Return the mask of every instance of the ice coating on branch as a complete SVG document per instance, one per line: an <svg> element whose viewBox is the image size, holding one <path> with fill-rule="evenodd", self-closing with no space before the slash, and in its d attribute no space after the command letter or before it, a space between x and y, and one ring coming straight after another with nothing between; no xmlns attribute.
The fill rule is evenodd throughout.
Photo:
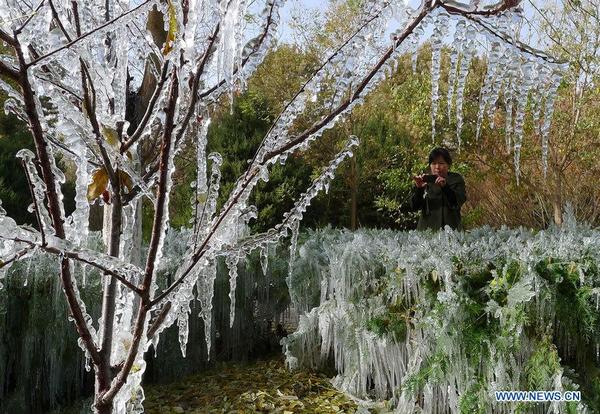
<svg viewBox="0 0 600 414"><path fill-rule="evenodd" d="M439 86L441 63L441 51L444 37L447 31L448 19L448 14L444 12L440 12L435 16L433 32L431 40L432 55L431 72L431 90L432 102L431 117L432 141L435 141L436 131L435 127L439 101Z"/></svg>
<svg viewBox="0 0 600 414"><path fill-rule="evenodd" d="M196 163L197 161L196 172L197 176L195 182L191 184L195 190L195 196L192 202L194 210L194 216L190 219L190 223L194 225L194 230L192 234L194 238L194 243L197 243L197 239L198 227L202 224L202 219L208 198L207 169L206 154L207 136L208 128L210 124L210 118L202 120L197 132Z"/></svg>
<svg viewBox="0 0 600 414"><path fill-rule="evenodd" d="M197 229L198 234L197 236L199 241L201 241L202 236L205 236L208 229L207 225L210 223L214 216L216 211L217 199L219 195L220 182L221 178L221 171L220 169L223 161L222 156L218 153L210 153L207 159L212 162L211 169L210 180L208 184L208 189L205 202L201 209L199 208L197 220L199 225Z"/></svg>
<svg viewBox="0 0 600 414"><path fill-rule="evenodd" d="M49 214L46 206L45 199L47 188L41 177L39 177L36 169L33 163L35 156L29 149L23 149L16 153L17 158L21 159L23 163L32 186L33 196L35 199L35 203L29 206L28 211L33 212L35 211L41 221L42 231L49 235L54 235L55 231Z"/></svg>
<svg viewBox="0 0 600 414"><path fill-rule="evenodd" d="M89 223L89 203L87 197L87 193L90 176L88 172L88 161L85 145L82 140L76 140L72 148L73 152L77 155L76 162L77 166L75 188L76 193L75 198L75 209L70 217L70 229L72 233L72 239L75 244L79 246L85 246L87 242Z"/></svg>

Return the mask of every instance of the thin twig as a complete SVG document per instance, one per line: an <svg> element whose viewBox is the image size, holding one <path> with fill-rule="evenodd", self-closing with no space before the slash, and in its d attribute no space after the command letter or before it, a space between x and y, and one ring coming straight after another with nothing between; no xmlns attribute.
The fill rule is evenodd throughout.
<svg viewBox="0 0 600 414"><path fill-rule="evenodd" d="M121 152L127 151L141 136L148 122L160 95L162 92L163 87L167 78L169 62L170 61L166 60L163 65L160 78L151 98L147 108L140 123L134 132L129 139L122 144L121 148Z"/></svg>
<svg viewBox="0 0 600 414"><path fill-rule="evenodd" d="M32 66L49 57L63 50L70 48L70 47L91 35L92 35L110 25L116 22L140 9L149 3L155 0L145 0L144 2L132 9L95 28L85 33L68 43L43 55L32 61L26 64L27 68Z"/></svg>
<svg viewBox="0 0 600 414"><path fill-rule="evenodd" d="M23 249L16 253L13 257L9 259L4 261L0 260L0 269L1 269L7 266L13 262L14 262L18 261L21 257L28 253L28 252L33 249L30 247L26 247L28 248Z"/></svg>
<svg viewBox="0 0 600 414"><path fill-rule="evenodd" d="M48 0L52 13L53 17L60 29L69 43L70 42L73 41L63 25L61 20L53 3L53 0Z"/></svg>
<svg viewBox="0 0 600 414"><path fill-rule="evenodd" d="M37 7L29 15L23 24L14 31L15 35L15 37L22 32L22 31L37 13L41 8L43 5L45 0L41 0Z"/></svg>

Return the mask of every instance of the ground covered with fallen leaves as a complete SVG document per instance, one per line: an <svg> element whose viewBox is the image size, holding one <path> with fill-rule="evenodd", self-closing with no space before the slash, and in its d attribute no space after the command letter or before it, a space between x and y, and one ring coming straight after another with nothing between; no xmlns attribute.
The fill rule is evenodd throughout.
<svg viewBox="0 0 600 414"><path fill-rule="evenodd" d="M345 395L334 389L325 374L305 371L289 372L281 359L255 362L248 364L227 364L194 376L187 377L180 382L163 385L145 386L146 396L144 404L146 414L201 413L279 413L285 414L308 413L354 413L357 409L357 405Z"/></svg>

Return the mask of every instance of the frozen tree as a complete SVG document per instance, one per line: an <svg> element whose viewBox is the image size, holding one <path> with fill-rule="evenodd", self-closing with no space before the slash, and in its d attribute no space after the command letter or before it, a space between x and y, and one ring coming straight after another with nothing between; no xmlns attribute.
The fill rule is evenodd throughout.
<svg viewBox="0 0 600 414"><path fill-rule="evenodd" d="M63 289L82 349L95 373L95 412L142 412L143 392L140 384L145 367L144 354L166 328L177 323L182 351L185 356L191 300L199 299L209 347L216 260L222 256L230 270L230 289L235 290L238 262L252 250L264 251L290 233L293 258L299 223L312 198L328 186L337 167L359 142L354 136L275 227L263 233L249 235L246 224L258 214L248 200L259 180L268 181L270 166L303 149L338 122L395 68L397 60L431 35L433 55L432 74L433 125L439 104L440 50L446 42L451 48L451 92L460 138L465 81L472 58L487 51L489 66L481 101L480 122L494 111L500 93L507 111L507 141L513 148L518 172L525 108L531 93L540 110L536 112L543 140L547 136L561 65L545 54L521 43L517 38L521 10L517 0L466 2L426 0L415 10L403 1L364 1L355 30L347 40L323 56L323 63L285 106L219 211L216 202L219 191L221 155L206 153L206 140L212 107L242 88L271 45L279 20L280 0L267 0L259 13L255 3L242 0L0 0L0 38L11 52L0 57L0 87L9 98L4 108L28 123L36 149L19 152L30 187L37 228L17 225L0 207L0 253L4 270L13 262L41 253L57 255ZM189 248L170 284L160 290L156 279L163 260L163 246L169 222L169 202L177 154L186 146L194 146L198 158ZM93 321L78 293L80 264L97 268L103 273L103 304L99 321ZM140 201L145 196L153 205L152 235L144 261L138 260L134 242ZM96 201L105 205L105 254L87 248L89 206ZM75 212L66 217L61 189L66 180L60 165L70 161L76 169ZM325 99L327 109L309 128L299 131L295 120L317 98ZM142 144L158 148L155 157L142 165L139 155Z"/></svg>

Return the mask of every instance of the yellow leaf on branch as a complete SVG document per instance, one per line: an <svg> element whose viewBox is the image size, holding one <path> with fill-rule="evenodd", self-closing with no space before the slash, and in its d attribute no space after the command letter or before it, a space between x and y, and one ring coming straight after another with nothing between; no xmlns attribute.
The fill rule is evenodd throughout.
<svg viewBox="0 0 600 414"><path fill-rule="evenodd" d="M103 168L95 170L92 174L92 181L88 186L87 197L90 202L101 196L106 189L107 188L109 179L107 171Z"/></svg>
<svg viewBox="0 0 600 414"><path fill-rule="evenodd" d="M133 186L133 185L131 177L125 172L121 170L118 170L118 172L121 184L126 186L129 192L131 190Z"/></svg>
<svg viewBox="0 0 600 414"><path fill-rule="evenodd" d="M169 28L165 44L163 51L163 55L167 55L172 49L175 38L177 31L177 24L176 9L171 0L169 0L168 4L168 8Z"/></svg>
<svg viewBox="0 0 600 414"><path fill-rule="evenodd" d="M112 128L102 125L101 127L103 136L106 140L112 147L117 148L119 143L119 140L117 131Z"/></svg>

